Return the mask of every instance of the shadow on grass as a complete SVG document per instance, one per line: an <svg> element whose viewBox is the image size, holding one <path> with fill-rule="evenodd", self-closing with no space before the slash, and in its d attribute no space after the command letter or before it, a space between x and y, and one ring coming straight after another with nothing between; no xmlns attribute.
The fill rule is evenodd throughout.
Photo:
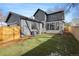
<svg viewBox="0 0 79 59"><path fill-rule="evenodd" d="M41 44L35 48L30 51L29 51L21 56L48 56L52 55L53 57L53 55L58 56L60 55L65 56L73 56L71 55L75 56L79 55L79 43L74 36L70 33L66 33L62 35L58 34L57 34L51 38L47 41Z"/></svg>

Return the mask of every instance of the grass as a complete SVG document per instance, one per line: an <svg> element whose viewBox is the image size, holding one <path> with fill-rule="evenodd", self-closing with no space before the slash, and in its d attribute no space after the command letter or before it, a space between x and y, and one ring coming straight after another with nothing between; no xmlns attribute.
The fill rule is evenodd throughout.
<svg viewBox="0 0 79 59"><path fill-rule="evenodd" d="M11 45L12 46L0 48L0 56L18 56L22 55L27 52L38 46L49 39L49 38L53 36L51 35L52 36L48 35L47 34L47 38L45 34L41 35L39 35L30 39L24 41L23 43Z"/></svg>
<svg viewBox="0 0 79 59"><path fill-rule="evenodd" d="M45 34L39 35L35 37L34 37L31 39L25 40L23 43L19 44L12 45L8 47L0 48L0 55L3 55L8 56L6 55L11 56L9 55L13 56L15 55L18 56L22 55L23 56L46 56L50 55L48 56L52 55L56 55L54 56L58 55L58 56L60 55L64 56L62 55L67 56L75 56L79 55L79 43L74 36L70 33L66 33L62 35L58 34L54 35L55 34Z"/></svg>
<svg viewBox="0 0 79 59"><path fill-rule="evenodd" d="M48 40L45 42L41 44L35 48L31 50L24 54L22 55L26 56L24 55L29 56L47 56L50 55L48 56L53 55L57 56L56 55L58 56L60 55L65 56L78 56L79 54L79 43L74 36L70 33L66 33L63 35L57 34L53 36Z"/></svg>

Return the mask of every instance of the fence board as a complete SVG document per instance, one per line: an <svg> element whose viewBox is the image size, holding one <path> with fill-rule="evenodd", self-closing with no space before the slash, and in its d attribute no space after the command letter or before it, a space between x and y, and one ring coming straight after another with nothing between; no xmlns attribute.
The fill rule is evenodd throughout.
<svg viewBox="0 0 79 59"><path fill-rule="evenodd" d="M0 27L0 41L6 41L18 39L20 38L20 27L18 26L3 26L5 27Z"/></svg>
<svg viewBox="0 0 79 59"><path fill-rule="evenodd" d="M77 39L79 42L79 27L70 27L71 30L70 31Z"/></svg>

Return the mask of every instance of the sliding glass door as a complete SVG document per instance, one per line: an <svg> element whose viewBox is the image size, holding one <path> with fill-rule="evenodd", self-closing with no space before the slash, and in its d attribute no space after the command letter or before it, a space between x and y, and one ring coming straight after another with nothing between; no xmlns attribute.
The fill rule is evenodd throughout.
<svg viewBox="0 0 79 59"><path fill-rule="evenodd" d="M47 23L46 24L46 30L59 30L59 22L49 22Z"/></svg>

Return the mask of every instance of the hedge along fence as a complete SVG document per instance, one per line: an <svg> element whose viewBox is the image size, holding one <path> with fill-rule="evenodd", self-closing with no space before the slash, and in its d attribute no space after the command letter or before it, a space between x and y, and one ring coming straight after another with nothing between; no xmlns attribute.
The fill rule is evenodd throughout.
<svg viewBox="0 0 79 59"><path fill-rule="evenodd" d="M1 26L0 29L0 41L6 41L15 40L20 38L20 27L18 26Z"/></svg>
<svg viewBox="0 0 79 59"><path fill-rule="evenodd" d="M79 42L79 27L77 26L69 26L69 32L71 32L77 39Z"/></svg>

